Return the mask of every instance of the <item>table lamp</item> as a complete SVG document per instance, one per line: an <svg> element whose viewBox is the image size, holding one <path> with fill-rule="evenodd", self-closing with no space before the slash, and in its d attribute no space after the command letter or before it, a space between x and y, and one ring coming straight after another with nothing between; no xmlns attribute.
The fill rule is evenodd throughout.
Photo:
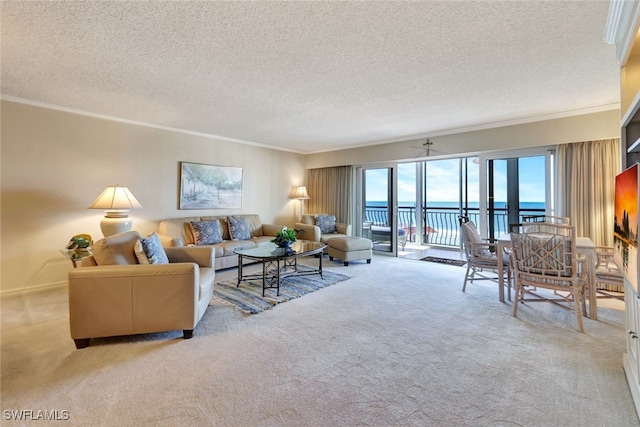
<svg viewBox="0 0 640 427"><path fill-rule="evenodd" d="M292 198L295 199L300 200L301 206L301 219L304 214L304 200L306 200L310 199L310 198L307 192L306 186L299 186L297 187L296 187L293 193Z"/></svg>
<svg viewBox="0 0 640 427"><path fill-rule="evenodd" d="M132 223L128 215L130 209L143 208L127 187L115 186L107 186L104 190L91 205L88 209L101 209L105 210L105 214L100 223L101 231L105 237L115 234L129 231L132 227Z"/></svg>

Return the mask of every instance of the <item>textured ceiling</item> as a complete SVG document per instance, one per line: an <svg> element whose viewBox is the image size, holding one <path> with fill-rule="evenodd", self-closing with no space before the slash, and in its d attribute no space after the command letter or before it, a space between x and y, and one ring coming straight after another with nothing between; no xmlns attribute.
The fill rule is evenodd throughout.
<svg viewBox="0 0 640 427"><path fill-rule="evenodd" d="M306 153L435 135L466 128L617 108L619 103L619 67L615 60L615 46L603 43L609 1L531 1L524 1L302 2L71 2L1 1L1 92L5 99L19 98L84 112L218 136Z"/></svg>

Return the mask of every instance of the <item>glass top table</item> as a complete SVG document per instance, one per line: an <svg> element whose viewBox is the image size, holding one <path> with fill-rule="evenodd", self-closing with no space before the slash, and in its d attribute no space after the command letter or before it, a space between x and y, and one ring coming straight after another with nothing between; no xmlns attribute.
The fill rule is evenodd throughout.
<svg viewBox="0 0 640 427"><path fill-rule="evenodd" d="M256 247L247 249L238 249L234 251L238 256L238 278L237 287L243 281L261 278L263 287L262 293L264 297L266 289L276 289L279 297L281 281L291 276L313 275L318 274L322 277L322 267L323 251L327 244L303 240L297 240L291 244L290 249L282 248L270 242L260 244ZM318 268L308 267L299 270L297 259L301 257L314 256L318 259ZM262 272L257 274L244 274L244 265L249 260L262 262Z"/></svg>

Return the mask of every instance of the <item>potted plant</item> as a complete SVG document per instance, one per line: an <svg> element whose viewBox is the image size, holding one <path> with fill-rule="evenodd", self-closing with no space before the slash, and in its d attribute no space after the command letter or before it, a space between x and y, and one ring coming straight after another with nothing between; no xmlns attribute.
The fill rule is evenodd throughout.
<svg viewBox="0 0 640 427"><path fill-rule="evenodd" d="M284 247L285 248L289 246L293 242L297 240L295 232L293 229L288 229L286 227L276 233L276 237L271 241L280 247Z"/></svg>

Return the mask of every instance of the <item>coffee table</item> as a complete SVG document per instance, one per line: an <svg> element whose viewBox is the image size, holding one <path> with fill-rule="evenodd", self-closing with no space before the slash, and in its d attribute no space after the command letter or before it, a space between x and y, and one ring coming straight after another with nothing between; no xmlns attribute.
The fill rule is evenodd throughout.
<svg viewBox="0 0 640 427"><path fill-rule="evenodd" d="M262 279L263 287L262 297L267 289L277 289L277 294L279 297L280 287L283 280L288 277L293 276L313 275L318 274L322 277L322 267L323 251L326 246L324 243L304 240L296 240L291 246L289 251L270 242L260 244L258 247L247 249L238 249L234 251L238 256L238 287L243 280L258 279ZM301 270L298 269L297 258L304 257L313 255L318 255L318 269L313 268ZM244 259L262 262L262 272L257 274L244 274L243 269Z"/></svg>

